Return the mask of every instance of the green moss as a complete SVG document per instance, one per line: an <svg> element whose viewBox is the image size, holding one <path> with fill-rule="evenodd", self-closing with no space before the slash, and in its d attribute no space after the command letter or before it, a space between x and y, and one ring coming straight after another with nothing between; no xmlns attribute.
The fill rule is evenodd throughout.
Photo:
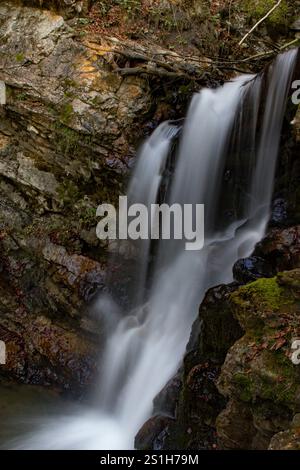
<svg viewBox="0 0 300 470"><path fill-rule="evenodd" d="M237 345L235 363L231 363L233 370L227 367L227 376L222 380L227 384L228 388L232 387L233 392L241 401L250 402L251 406L262 400L284 408L294 413L299 400L300 386L300 371L299 366L294 365L289 357L289 346L293 333L293 326L299 325L297 297L295 293L299 291L300 281L299 270L295 270L279 273L276 277L269 279L261 279L241 287L230 296L235 313L246 332L241 343Z"/></svg>
<svg viewBox="0 0 300 470"><path fill-rule="evenodd" d="M22 53L17 53L15 57L16 61L19 62L23 62L25 58L24 54Z"/></svg>
<svg viewBox="0 0 300 470"><path fill-rule="evenodd" d="M20 93L16 95L16 99L19 101L25 101L27 97L26 93Z"/></svg>
<svg viewBox="0 0 300 470"><path fill-rule="evenodd" d="M253 386L251 381L248 375L241 373L235 373L233 376L233 381L234 385L238 388L239 394L239 398L243 401L244 401L248 402L252 400L253 396Z"/></svg>
<svg viewBox="0 0 300 470"><path fill-rule="evenodd" d="M68 77L64 79L64 85L67 87L78 88L79 84L74 80Z"/></svg>
<svg viewBox="0 0 300 470"><path fill-rule="evenodd" d="M70 155L74 155L78 154L80 147L80 136L77 132L70 128L58 122L55 126L55 130L57 138L57 151L65 156Z"/></svg>
<svg viewBox="0 0 300 470"><path fill-rule="evenodd" d="M61 107L60 114L60 120L65 123L68 123L71 119L74 113L74 111L73 107L71 103L66 103Z"/></svg>
<svg viewBox="0 0 300 470"><path fill-rule="evenodd" d="M294 289L300 291L300 271L298 270L294 270L290 271L287 271L279 273L278 272L277 278L279 283L285 287L289 289Z"/></svg>
<svg viewBox="0 0 300 470"><path fill-rule="evenodd" d="M290 290L283 286L279 285L277 277L272 278L261 278L240 288L231 294L230 299L234 314L242 327L254 340L258 340L271 336L275 328L279 328L282 323L285 312L290 311L294 304L295 300Z"/></svg>
<svg viewBox="0 0 300 470"><path fill-rule="evenodd" d="M14 93L13 90L13 88L11 86L7 85L6 86L6 97L7 99L12 97Z"/></svg>
<svg viewBox="0 0 300 470"><path fill-rule="evenodd" d="M267 14L276 3L276 0L248 0L245 5L245 9L249 16L257 20L261 18ZM274 10L274 11L266 20L267 23L275 25L283 25L287 24L288 18L290 12L290 8L286 0L283 0L279 7Z"/></svg>
<svg viewBox="0 0 300 470"><path fill-rule="evenodd" d="M75 183L70 180L64 180L58 187L57 191L60 201L66 206L70 206L74 204L79 198L80 197L80 193L79 189L75 184Z"/></svg>
<svg viewBox="0 0 300 470"><path fill-rule="evenodd" d="M230 296L234 304L243 308L251 308L251 306L259 307L260 309L279 310L282 306L287 305L291 302L283 288L278 285L276 278L261 278L240 288Z"/></svg>
<svg viewBox="0 0 300 470"><path fill-rule="evenodd" d="M297 392L297 384L290 382L283 381L275 384L271 381L266 378L262 378L260 384L261 391L260 392L260 397L266 400L269 400L274 403L280 405L284 406L291 409L294 409L295 403L295 399Z"/></svg>
<svg viewBox="0 0 300 470"><path fill-rule="evenodd" d="M84 25L85 26L89 24L90 22L89 18L81 17L82 18L78 18L78 22L80 25Z"/></svg>
<svg viewBox="0 0 300 470"><path fill-rule="evenodd" d="M254 402L258 399L270 400L271 402L293 409L295 405L296 397L299 386L299 376L298 371L288 358L280 351L264 351L260 370L250 370L246 372L238 372L233 374L232 381L236 393L240 400L247 402Z"/></svg>
<svg viewBox="0 0 300 470"><path fill-rule="evenodd" d="M64 96L67 98L73 98L75 97L75 93L71 91L67 90L64 92ZM70 114L71 117L73 113L73 107L72 110Z"/></svg>
<svg viewBox="0 0 300 470"><path fill-rule="evenodd" d="M96 207L91 206L89 202L85 200L85 198L76 203L75 209L77 214L79 223L83 226L87 228L91 228L95 226L97 222L96 215Z"/></svg>
<svg viewBox="0 0 300 470"><path fill-rule="evenodd" d="M85 162L86 166L88 166L90 153L88 148L92 143L93 139L91 135L82 134L78 132L64 124L60 121L57 121L54 126L54 131L56 135L56 142L57 152L62 154L66 156L77 157L84 157Z"/></svg>
<svg viewBox="0 0 300 470"><path fill-rule="evenodd" d="M141 8L141 0L115 0L115 3L119 5L121 8L125 10L128 16L129 17L133 17L137 15L140 12Z"/></svg>

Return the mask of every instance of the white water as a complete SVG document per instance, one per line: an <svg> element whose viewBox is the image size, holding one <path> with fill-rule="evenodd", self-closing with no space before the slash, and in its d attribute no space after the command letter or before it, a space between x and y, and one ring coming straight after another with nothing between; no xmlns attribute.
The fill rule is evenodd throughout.
<svg viewBox="0 0 300 470"><path fill-rule="evenodd" d="M270 77L267 100L261 129L257 132L261 85L261 77L243 76L215 90L206 89L194 96L183 129L175 171L167 201L171 203L204 203L206 215L206 239L204 248L198 252L184 251L184 241L160 241L152 275L153 282L146 285L149 260L149 242L141 242L138 247L140 257L136 271L138 280L132 302L135 308L123 317L120 307L115 307L117 300L99 299L99 308L106 304L108 317L113 309L117 323L111 329L103 360L103 367L97 392L97 403L88 409L84 409L40 423L35 431L15 441L10 447L28 449L133 449L135 434L151 414L153 399L175 372L182 358L199 305L208 287L232 281L232 266L237 259L250 255L256 243L263 237L268 220L279 141L286 101L296 55L296 50L279 57L269 72ZM177 128L171 123L165 123L158 128L143 147L129 189L129 200L148 204L156 202L168 153ZM241 163L246 155L250 162L245 162L248 195L236 194L240 207L237 215L220 224L218 208L222 199L222 180L229 153L235 156L235 161ZM247 112L243 103L247 103Z"/></svg>

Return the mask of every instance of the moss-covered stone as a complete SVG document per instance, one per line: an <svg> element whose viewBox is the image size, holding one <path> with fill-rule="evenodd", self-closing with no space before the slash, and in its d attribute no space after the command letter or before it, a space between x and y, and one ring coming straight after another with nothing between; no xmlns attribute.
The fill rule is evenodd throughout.
<svg viewBox="0 0 300 470"><path fill-rule="evenodd" d="M245 9L249 16L257 20L261 18L267 14L275 4L274 0L246 0L245 5ZM279 6L279 7L275 9L273 13L268 17L266 21L274 25L286 25L288 20L289 14L291 12L291 8L287 1L283 0Z"/></svg>
<svg viewBox="0 0 300 470"><path fill-rule="evenodd" d="M236 305L240 307L245 308L249 307L249 301L254 306L258 306L272 310L277 310L283 305L288 304L288 299L285 294L284 290L278 285L276 278L262 278L257 280L242 287L232 294L232 300Z"/></svg>
<svg viewBox="0 0 300 470"><path fill-rule="evenodd" d="M287 430L275 434L271 440L269 448L271 450L300 450L300 414L296 414L291 424Z"/></svg>
<svg viewBox="0 0 300 470"><path fill-rule="evenodd" d="M274 433L281 429L286 429L288 423L287 418L300 411L300 368L291 361L291 345L294 338L300 336L299 323L300 305L299 301L300 285L300 269L279 273L276 277L269 279L261 279L241 287L231 294L232 307L236 317L245 331L244 336L234 344L228 353L218 381L218 390L237 405L229 406L217 420L219 434L224 437L224 447L236 446L235 433L235 426L241 427L240 420L234 410L244 408L246 414L256 421L253 435L253 427L249 428L249 444L247 448L267 447ZM272 413L262 413L262 408L269 410L272 403ZM227 423L231 420L231 430ZM259 405L260 411L256 410Z"/></svg>
<svg viewBox="0 0 300 470"><path fill-rule="evenodd" d="M259 330L276 320L277 312L283 310L288 311L295 301L289 289L284 289L280 284L280 273L278 277L270 278L262 278L241 287L231 295L231 299L234 312L242 327L246 330ZM299 275L297 269L294 277Z"/></svg>

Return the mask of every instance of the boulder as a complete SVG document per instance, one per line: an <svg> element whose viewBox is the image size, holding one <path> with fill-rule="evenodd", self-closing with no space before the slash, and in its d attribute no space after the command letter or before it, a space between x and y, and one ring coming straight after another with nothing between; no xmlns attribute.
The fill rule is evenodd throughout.
<svg viewBox="0 0 300 470"><path fill-rule="evenodd" d="M256 247L254 253L255 257L263 258L265 265L270 266L269 273L296 268L300 266L300 246L299 242L300 238L300 225L283 228L277 228L271 229L267 235Z"/></svg>
<svg viewBox="0 0 300 470"><path fill-rule="evenodd" d="M241 259L236 262L233 267L233 273L235 280L241 283L245 283L253 281L261 277L271 277L275 274L274 270L270 264L264 259L256 256L252 256L247 258Z"/></svg>
<svg viewBox="0 0 300 470"><path fill-rule="evenodd" d="M246 449L268 448L272 437L279 432L287 430L294 416L300 409L300 368L291 361L293 339L300 336L299 323L300 303L300 268L278 274L275 278L262 278L240 288L233 292L230 299L234 314L246 334L230 348L217 383L218 389L230 402L217 419L217 430L223 447ZM242 427L243 428L242 439L236 439ZM243 420L247 425L243 425Z"/></svg>
<svg viewBox="0 0 300 470"><path fill-rule="evenodd" d="M169 425L173 420L166 416L156 415L149 419L143 426L140 430L135 438L135 448L141 450L161 450L164 446L165 440L168 434L168 429Z"/></svg>

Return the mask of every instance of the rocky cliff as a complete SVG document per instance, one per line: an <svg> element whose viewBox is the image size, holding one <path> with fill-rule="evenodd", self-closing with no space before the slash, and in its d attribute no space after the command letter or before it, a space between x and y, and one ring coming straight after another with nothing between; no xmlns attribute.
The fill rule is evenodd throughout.
<svg viewBox="0 0 300 470"><path fill-rule="evenodd" d="M84 20L78 22L74 14L85 14L78 6L86 7L89 2L0 2L0 78L6 85L6 104L0 107L0 238L1 242L0 269L0 339L6 340L9 360L0 372L29 383L51 384L67 389L88 384L95 372L102 326L87 316L83 307L103 285L107 254L113 249L96 239L96 207L103 202L114 202L123 189L131 162L140 139L158 122L174 112L165 98L166 93L153 88L159 86L159 79L153 82L145 75L123 75L115 69L130 63L126 57L144 53L142 48L136 51L135 45L104 36L94 38L83 33ZM73 6L76 10L69 22L59 15L57 11L69 17ZM124 259L114 265L120 277ZM176 63L181 64L180 59L174 54ZM38 4L46 9L33 8Z"/></svg>

